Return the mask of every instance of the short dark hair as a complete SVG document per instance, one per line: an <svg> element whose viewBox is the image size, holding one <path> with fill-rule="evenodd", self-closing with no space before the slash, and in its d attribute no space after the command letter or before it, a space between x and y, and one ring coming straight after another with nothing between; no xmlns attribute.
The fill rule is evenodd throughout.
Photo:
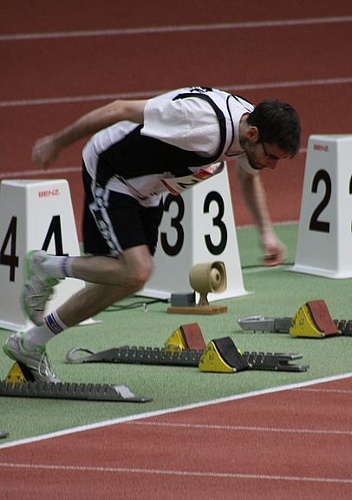
<svg viewBox="0 0 352 500"><path fill-rule="evenodd" d="M276 145L286 152L292 157L298 153L300 146L300 141L301 129L298 115L294 108L290 105L277 100L264 100L255 107L253 111L248 116L247 123L257 127L259 133L260 141Z"/></svg>

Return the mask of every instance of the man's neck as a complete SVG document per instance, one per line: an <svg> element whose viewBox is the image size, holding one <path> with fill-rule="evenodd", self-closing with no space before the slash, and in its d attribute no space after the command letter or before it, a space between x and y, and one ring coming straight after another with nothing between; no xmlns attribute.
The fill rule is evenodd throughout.
<svg viewBox="0 0 352 500"><path fill-rule="evenodd" d="M243 152L243 139L245 138L246 130L248 126L247 123L247 119L248 113L244 113L246 114L243 114L239 122L238 135L237 139L235 136L234 140L230 146L226 153L228 157L229 156L233 156L242 152Z"/></svg>

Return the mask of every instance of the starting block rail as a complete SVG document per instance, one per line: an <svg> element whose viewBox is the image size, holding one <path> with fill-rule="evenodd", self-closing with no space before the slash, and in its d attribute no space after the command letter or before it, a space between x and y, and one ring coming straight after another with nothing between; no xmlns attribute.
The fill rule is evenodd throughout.
<svg viewBox="0 0 352 500"><path fill-rule="evenodd" d="M64 399L94 401L125 402L143 403L153 401L150 398L135 396L127 386L119 385L72 383L57 383L41 382L35 381L33 374L26 366L19 362L15 362L11 368L5 380L0 383L0 396L54 399Z"/></svg>
<svg viewBox="0 0 352 500"><path fill-rule="evenodd" d="M124 346L120 348L115 348L97 353L90 351L87 349L77 347L69 350L66 356L66 360L71 363L115 363L138 364L163 365L197 367L203 351L195 350L172 351L168 351L163 348ZM79 358L76 357L78 352L91 352L91 355Z"/></svg>
<svg viewBox="0 0 352 500"><path fill-rule="evenodd" d="M201 359L204 353L202 350L167 351L163 348L124 346L120 348L115 348L97 353L92 352L88 349L76 347L71 349L67 352L66 359L69 363L115 363L138 364L159 365L191 367L198 367ZM243 361L248 365L248 369L256 370L289 371L306 371L309 365L290 364L290 361L297 360L303 358L302 354L267 353L249 352L245 352L241 355ZM79 352L90 353L89 356L80 357L76 356Z"/></svg>
<svg viewBox="0 0 352 500"><path fill-rule="evenodd" d="M337 329L341 332L341 335L346 336L352 336L352 320L344 320L342 319L340 320L335 319L333 320L336 325Z"/></svg>
<svg viewBox="0 0 352 500"><path fill-rule="evenodd" d="M29 382L14 384L10 383L0 382L0 396L15 397L41 398L50 399L67 399L76 400L99 401L124 402L145 403L153 400L149 398L135 396L126 386L119 386L95 384L59 383L33 382Z"/></svg>
<svg viewBox="0 0 352 500"><path fill-rule="evenodd" d="M255 369L281 371L296 371L298 372L307 371L309 367L308 365L293 364L289 363L303 358L302 354L273 353L249 352L244 352L242 356L248 364L252 366Z"/></svg>

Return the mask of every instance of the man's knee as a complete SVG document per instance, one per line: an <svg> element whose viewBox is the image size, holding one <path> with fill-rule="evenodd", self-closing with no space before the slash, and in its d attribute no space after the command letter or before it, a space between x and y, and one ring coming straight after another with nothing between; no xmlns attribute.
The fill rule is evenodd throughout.
<svg viewBox="0 0 352 500"><path fill-rule="evenodd" d="M153 271L152 261L147 262L139 263L133 267L130 271L130 285L134 292L136 292L144 287L145 283L149 280Z"/></svg>
<svg viewBox="0 0 352 500"><path fill-rule="evenodd" d="M121 260L123 261L125 268L127 272L128 280L128 286L131 290L131 293L137 292L139 290L144 287L145 283L149 280L153 271L153 260L149 252L143 247L137 249L133 249L124 253Z"/></svg>

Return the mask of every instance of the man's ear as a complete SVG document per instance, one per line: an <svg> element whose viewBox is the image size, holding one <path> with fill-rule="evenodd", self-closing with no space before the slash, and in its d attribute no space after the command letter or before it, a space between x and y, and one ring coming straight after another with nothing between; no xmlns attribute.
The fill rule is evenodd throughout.
<svg viewBox="0 0 352 500"><path fill-rule="evenodd" d="M259 132L257 127L252 125L250 125L247 130L246 133L247 138L249 141L254 143L259 141Z"/></svg>

